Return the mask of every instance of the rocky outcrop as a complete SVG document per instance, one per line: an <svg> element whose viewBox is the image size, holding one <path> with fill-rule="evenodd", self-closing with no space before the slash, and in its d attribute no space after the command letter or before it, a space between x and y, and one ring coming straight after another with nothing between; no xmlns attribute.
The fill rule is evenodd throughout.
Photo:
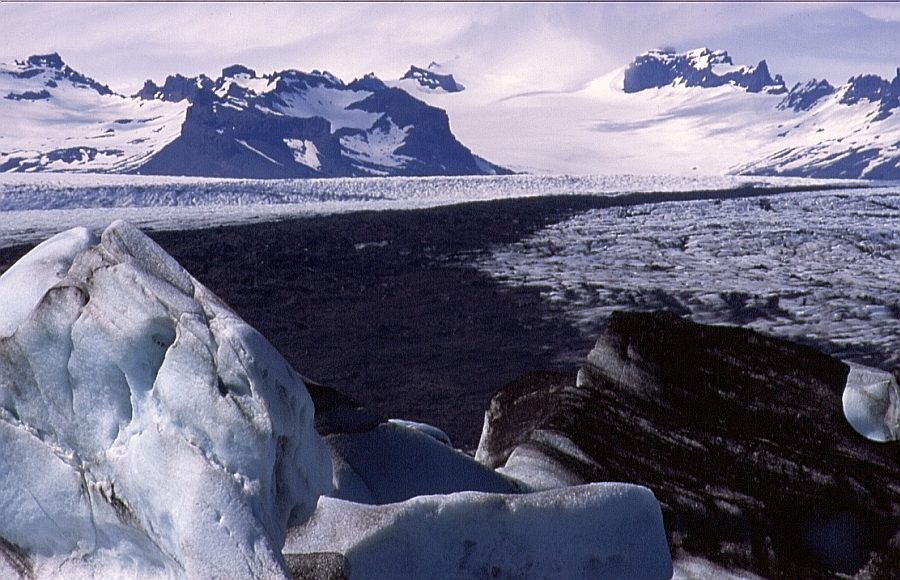
<svg viewBox="0 0 900 580"><path fill-rule="evenodd" d="M148 79L140 91L134 96L142 100L159 100L173 102L179 102L183 100L193 103L201 92L211 90L214 85L214 81L205 75L201 75L195 78L190 78L178 74L168 76L162 86L160 86Z"/></svg>
<svg viewBox="0 0 900 580"><path fill-rule="evenodd" d="M778 110L783 110L790 109L796 112L807 111L813 107L822 99L835 93L836 89L826 80L821 80L813 79L804 84L797 83L777 106Z"/></svg>
<svg viewBox="0 0 900 580"><path fill-rule="evenodd" d="M614 313L574 384L562 374L527 375L496 394L487 413L478 459L538 488L554 478L571 483L598 481L631 481L650 487L662 503L672 554L700 555L726 566L739 567L767 577L831 577L838 573L890 578L900 564L900 445L872 443L855 432L844 418L841 399L849 371L848 366L815 350L739 328L700 326L668 313Z"/></svg>
<svg viewBox="0 0 900 580"><path fill-rule="evenodd" d="M440 67L435 63L431 63L428 68L423 68L412 65L400 80L405 80L409 79L413 80L423 88L434 91L441 91L449 93L461 92L466 88L457 82L454 78L452 74L443 74L436 71Z"/></svg>
<svg viewBox="0 0 900 580"><path fill-rule="evenodd" d="M328 72L307 73L291 70L260 76L253 70L237 64L224 69L219 79L169 77L162 88L149 82L139 94L139 98L178 101L186 98L190 103L180 135L140 167L139 173L149 174L276 178L390 175L467 175L505 173L505 169L483 162L453 136L446 112L420 101L399 88L390 88L373 75L347 84Z"/></svg>

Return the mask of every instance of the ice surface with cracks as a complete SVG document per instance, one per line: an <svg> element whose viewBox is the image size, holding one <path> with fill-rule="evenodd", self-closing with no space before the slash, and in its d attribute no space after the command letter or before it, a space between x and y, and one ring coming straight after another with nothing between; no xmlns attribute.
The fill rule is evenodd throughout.
<svg viewBox="0 0 900 580"><path fill-rule="evenodd" d="M703 324L736 324L785 339L805 341L837 358L888 369L900 363L900 233L895 224L900 215L900 195L896 186L866 190L822 191L779 195L768 198L673 202L590 211L545 228L516 243L494 248L491 255L480 261L481 268L506 284L534 286L547 302L566 312L587 337L593 336L612 311L622 309L648 310L667 309Z"/></svg>
<svg viewBox="0 0 900 580"><path fill-rule="evenodd" d="M63 232L37 247L0 277L0 423L0 538L27 555L27 565L38 578L128 577L285 577L287 573L280 553L288 525L300 523L312 513L319 495L331 489L332 468L328 452L313 426L313 404L300 377L266 341L134 226L116 221L98 238L83 228Z"/></svg>
<svg viewBox="0 0 900 580"><path fill-rule="evenodd" d="M649 488L622 483L600 483L522 495L513 495L470 492L413 498L405 502L378 506L362 505L323 496L313 517L302 526L291 529L284 553L339 552L350 562L350 577L371 579L422 578L455 580L468 578L669 579L673 571L659 504Z"/></svg>
<svg viewBox="0 0 900 580"><path fill-rule="evenodd" d="M300 179L267 180L117 175L0 173L0 211L5 219L0 220L0 247L41 240L65 227L84 226L102 228L115 219L125 219L143 228L175 230L284 219L292 217L366 210L420 209L476 201L560 195L603 195L614 196L642 192L670 193L703 190L732 190L749 186L767 188L790 187L872 185L865 182L782 178L644 176L632 175L559 176L538 175Z"/></svg>

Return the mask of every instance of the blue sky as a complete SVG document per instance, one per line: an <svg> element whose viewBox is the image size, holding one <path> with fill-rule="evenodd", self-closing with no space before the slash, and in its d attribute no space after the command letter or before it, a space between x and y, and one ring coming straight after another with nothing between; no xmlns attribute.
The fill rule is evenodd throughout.
<svg viewBox="0 0 900 580"><path fill-rule="evenodd" d="M217 75L222 67L239 62L265 72L287 68L328 70L347 80L371 71L385 78L398 78L410 64L438 61L462 76L515 90L569 90L628 62L638 53L666 45L683 51L702 46L728 50L738 64L754 64L765 57L772 71L783 74L789 84L823 76L837 85L856 73L875 73L892 79L900 62L900 3L572 3L192 3L28 3L0 2L0 62L9 62L36 53L58 51L70 66L122 92L134 92L147 77L161 82L168 73Z"/></svg>

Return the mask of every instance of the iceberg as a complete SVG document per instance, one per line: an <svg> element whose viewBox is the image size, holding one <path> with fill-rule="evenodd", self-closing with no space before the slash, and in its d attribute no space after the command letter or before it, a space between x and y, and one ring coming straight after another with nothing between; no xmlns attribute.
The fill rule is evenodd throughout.
<svg viewBox="0 0 900 580"><path fill-rule="evenodd" d="M313 427L314 406L302 379L260 334L250 327L150 239L126 222L114 222L98 237L83 228L63 232L40 245L0 276L0 570L42 578L124 577L289 577L281 551L288 527L302 523L312 514L319 496L332 490L332 466L329 451Z"/></svg>
<svg viewBox="0 0 900 580"><path fill-rule="evenodd" d="M893 374L877 369L857 364L851 364L842 398L844 416L856 432L873 441L884 442L900 440L900 389Z"/></svg>

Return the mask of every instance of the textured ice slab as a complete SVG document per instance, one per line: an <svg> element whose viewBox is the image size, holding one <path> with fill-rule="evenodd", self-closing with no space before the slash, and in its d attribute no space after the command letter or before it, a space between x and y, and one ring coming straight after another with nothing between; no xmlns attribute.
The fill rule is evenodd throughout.
<svg viewBox="0 0 900 580"><path fill-rule="evenodd" d="M881 442L900 440L900 389L893 375L887 372L851 363L846 385L842 398L844 414L850 424L857 432L871 440Z"/></svg>
<svg viewBox="0 0 900 580"><path fill-rule="evenodd" d="M302 522L313 510L319 495L330 490L332 475L329 454L313 427L313 405L300 377L263 337L241 320L152 241L128 223L115 222L98 239L83 229L64 232L36 248L0 278L0 547L5 566L43 577L282 577L287 575L280 552L288 525Z"/></svg>
<svg viewBox="0 0 900 580"><path fill-rule="evenodd" d="M403 578L458 579L472 578L669 579L673 573L659 505L651 491L636 485L603 483L523 495L509 495L466 492L441 496L421 496L402 503L371 507L322 496L314 516L302 526L290 530L284 553L313 552L337 552L345 555L350 564L351 578L386 579Z"/></svg>

